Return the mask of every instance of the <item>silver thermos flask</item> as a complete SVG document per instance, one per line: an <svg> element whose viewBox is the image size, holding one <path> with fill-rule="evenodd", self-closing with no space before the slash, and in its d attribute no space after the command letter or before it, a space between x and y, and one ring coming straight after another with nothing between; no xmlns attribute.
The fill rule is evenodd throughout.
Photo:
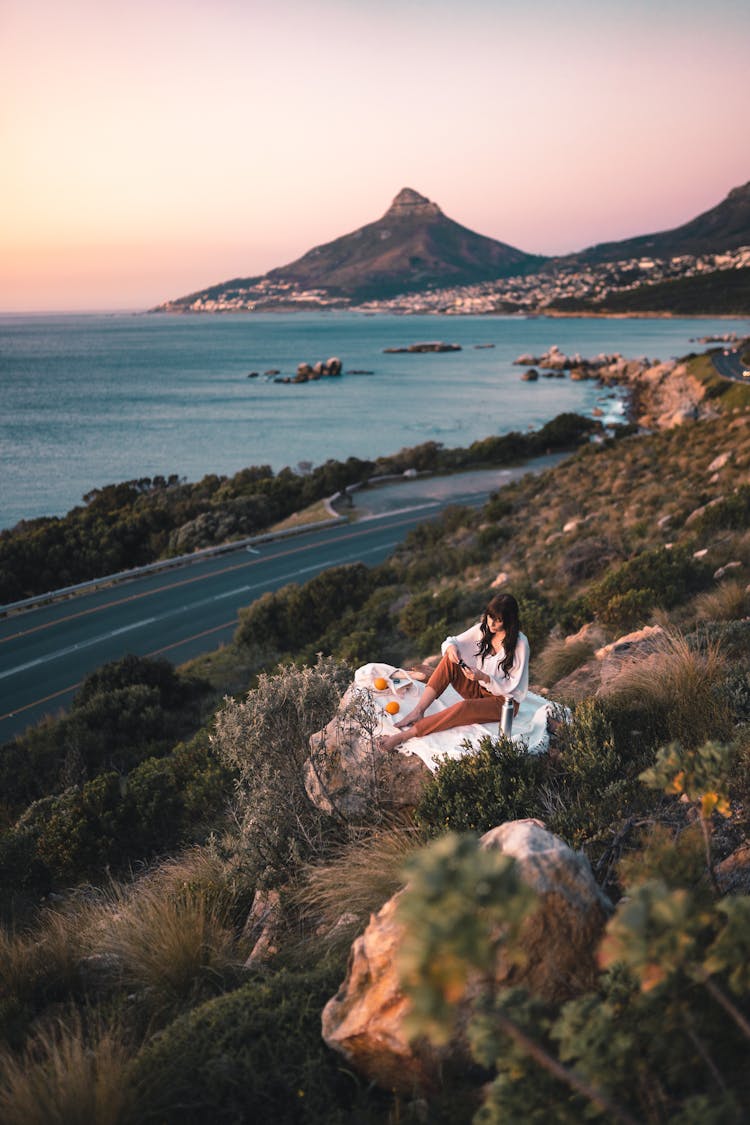
<svg viewBox="0 0 750 1125"><path fill-rule="evenodd" d="M514 707L511 699L506 698L503 703L502 707L500 725L502 734L510 738L514 714Z"/></svg>

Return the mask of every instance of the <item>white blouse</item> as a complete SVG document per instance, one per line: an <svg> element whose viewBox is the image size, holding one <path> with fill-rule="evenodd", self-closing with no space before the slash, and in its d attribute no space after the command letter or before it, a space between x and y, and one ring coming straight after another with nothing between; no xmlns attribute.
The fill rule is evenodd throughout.
<svg viewBox="0 0 750 1125"><path fill-rule="evenodd" d="M501 664L505 657L505 651L502 645L497 653L491 653L482 659L478 655L478 647L482 636L480 623L478 623L456 636L448 636L441 646L443 655L450 644L455 645L459 653L470 669L479 669L490 676L490 681L481 683L482 687L492 694L505 696L522 702L528 692L529 661L530 649L527 637L520 631L512 665L507 677L503 671Z"/></svg>

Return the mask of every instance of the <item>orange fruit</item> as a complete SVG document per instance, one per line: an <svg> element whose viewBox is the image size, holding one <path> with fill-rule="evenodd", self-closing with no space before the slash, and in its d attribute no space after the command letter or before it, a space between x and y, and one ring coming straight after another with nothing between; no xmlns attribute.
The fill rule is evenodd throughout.
<svg viewBox="0 0 750 1125"><path fill-rule="evenodd" d="M384 690L388 686L386 678L380 677L376 677L373 682L373 686L378 690Z"/></svg>
<svg viewBox="0 0 750 1125"><path fill-rule="evenodd" d="M396 714L400 710L400 706L398 702L394 701L389 701L385 706L385 711L391 715Z"/></svg>

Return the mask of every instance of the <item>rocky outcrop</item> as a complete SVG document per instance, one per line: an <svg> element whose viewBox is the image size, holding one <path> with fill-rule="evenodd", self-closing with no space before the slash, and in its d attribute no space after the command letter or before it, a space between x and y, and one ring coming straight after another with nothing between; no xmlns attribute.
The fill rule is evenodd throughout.
<svg viewBox="0 0 750 1125"><path fill-rule="evenodd" d="M324 730L311 736L311 754L305 765L305 787L310 800L321 810L355 822L371 814L374 806L391 813L415 808L426 784L432 776L431 771L418 756L399 751L383 752L377 744L378 725L368 704L367 692L352 684L342 698L338 712Z"/></svg>
<svg viewBox="0 0 750 1125"><path fill-rule="evenodd" d="M552 345L545 353L538 357L528 354L523 354L513 361L515 365L530 367L538 367L548 372L565 371L575 372L577 379L596 377L597 373L604 368L624 361L619 353L609 354L600 354L592 358L584 358L578 353L570 357L562 352L557 345Z"/></svg>
<svg viewBox="0 0 750 1125"><path fill-rule="evenodd" d="M663 648L667 635L662 626L649 626L622 636L613 642L602 645L595 652L593 658L556 682L553 696L570 702L580 700L588 696L605 694L614 683L624 668L637 661L645 660ZM567 639L566 643L584 639L596 644L602 635L597 626L585 626L583 630Z"/></svg>
<svg viewBox="0 0 750 1125"><path fill-rule="evenodd" d="M716 411L706 400L706 387L688 371L687 365L671 360L664 363L646 358L627 359L618 353L602 354L587 358L576 355L569 356L562 352L557 345L553 345L541 356L523 354L513 361L517 365L539 368L545 377L568 374L574 380L598 379L602 384L627 386L631 394L631 416L646 428L670 428L689 420L716 416Z"/></svg>
<svg viewBox="0 0 750 1125"><path fill-rule="evenodd" d="M664 363L647 368L631 383L637 398L639 424L651 428L672 428L685 422L714 415L716 411L703 405L706 391L704 386L689 374L684 364Z"/></svg>
<svg viewBox="0 0 750 1125"><path fill-rule="evenodd" d="M537 892L540 903L525 923L521 941L527 956L523 966L510 964L499 949L494 976L498 987L523 986L546 1001L564 1000L592 987L597 977L596 947L612 906L596 885L587 859L544 828L537 820L507 822L482 836L482 844L516 858L522 880ZM323 1037L329 1046L343 1055L351 1066L383 1087L408 1094L435 1084L446 1057L462 1057L467 1051L461 1030L447 1047L438 1049L421 1039L411 1043L403 1025L410 1005L400 986L395 962L405 933L397 915L401 892L384 905L352 947L347 976L336 996L325 1007L322 1020ZM458 1004L457 1029L464 1027L480 982L473 980Z"/></svg>
<svg viewBox="0 0 750 1125"><path fill-rule="evenodd" d="M319 380L325 377L334 377L342 375L342 361L337 357L332 357L325 361L319 361L312 365L306 362L299 363L296 374L293 378L287 377L279 377L274 379L275 383L296 384Z"/></svg>

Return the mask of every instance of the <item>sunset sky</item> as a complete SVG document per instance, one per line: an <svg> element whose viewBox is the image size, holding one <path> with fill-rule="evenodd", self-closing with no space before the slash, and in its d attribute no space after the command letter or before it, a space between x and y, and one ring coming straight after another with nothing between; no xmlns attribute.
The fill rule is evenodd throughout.
<svg viewBox="0 0 750 1125"><path fill-rule="evenodd" d="M551 254L678 225L717 203L733 188L750 180L750 83L747 71L750 7L746 0L564 0L147 0L0 0L0 311L142 308L231 277L259 274L381 216L399 189L408 185L434 200L457 222L530 252Z"/></svg>

